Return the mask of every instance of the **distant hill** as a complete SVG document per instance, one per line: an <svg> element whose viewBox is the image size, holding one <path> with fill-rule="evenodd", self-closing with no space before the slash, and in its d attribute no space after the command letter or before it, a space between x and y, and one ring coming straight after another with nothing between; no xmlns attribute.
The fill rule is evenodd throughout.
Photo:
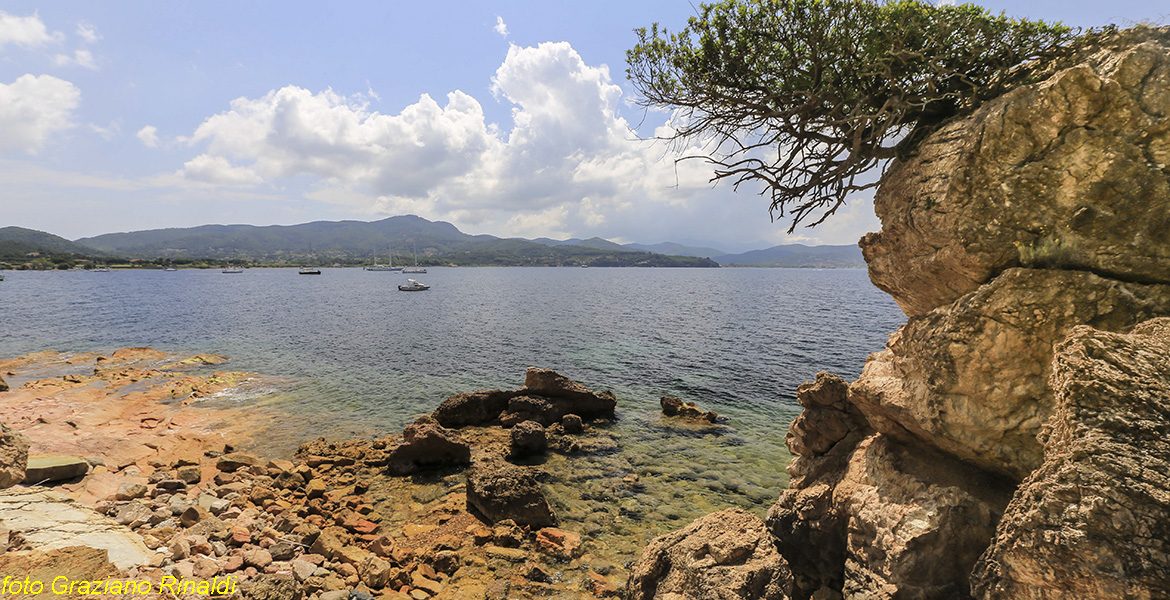
<svg viewBox="0 0 1170 600"><path fill-rule="evenodd" d="M51 255L99 256L103 254L92 248L79 244L49 233L20 227L10 226L0 228L0 258L13 259L26 259L30 254Z"/></svg>
<svg viewBox="0 0 1170 600"><path fill-rule="evenodd" d="M857 245L812 246L799 244L780 245L765 249L710 257L721 265L804 268L861 268L866 266L860 249Z"/></svg>
<svg viewBox="0 0 1170 600"><path fill-rule="evenodd" d="M385 264L392 252L396 264L413 264L416 254L419 265L518 265L677 266L718 267L716 263L702 258L673 256L633 250L599 238L557 244L553 239L542 242L463 233L450 223L434 222L409 214L371 222L353 221L317 222L288 226L215 225L109 234L76 240L82 244L121 256L157 259L204 259L228 261L251 261L263 264L333 263L354 264L377 261Z"/></svg>
<svg viewBox="0 0 1170 600"><path fill-rule="evenodd" d="M635 243L625 244L624 246L631 249L674 255L698 257L707 257L712 258L719 256L728 255L724 251L708 247L701 247L689 246L672 242L665 242L651 245Z"/></svg>

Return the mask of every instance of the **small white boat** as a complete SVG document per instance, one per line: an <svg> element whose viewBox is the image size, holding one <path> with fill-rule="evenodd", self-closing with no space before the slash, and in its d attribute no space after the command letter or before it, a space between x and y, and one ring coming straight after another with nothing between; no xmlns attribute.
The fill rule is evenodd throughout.
<svg viewBox="0 0 1170 600"><path fill-rule="evenodd" d="M179 269L172 267L168 267L164 269L166 270L164 271L176 271Z"/></svg>
<svg viewBox="0 0 1170 600"><path fill-rule="evenodd" d="M234 267L228 266L222 270L222 273L227 274L236 274L243 273L243 268L238 267Z"/></svg>
<svg viewBox="0 0 1170 600"><path fill-rule="evenodd" d="M388 264L384 265L378 264L375 257L375 264L363 267L363 270L370 271L382 271L399 272L403 271L403 267L393 267L393 257L392 252L389 252Z"/></svg>
<svg viewBox="0 0 1170 600"><path fill-rule="evenodd" d="M322 271L318 268L314 267L301 267L298 272L299 274L304 275L320 275Z"/></svg>
<svg viewBox="0 0 1170 600"><path fill-rule="evenodd" d="M99 266L91 270L94 272L109 272L112 270L107 266L102 265L104 266Z"/></svg>
<svg viewBox="0 0 1170 600"><path fill-rule="evenodd" d="M415 266L417 267L408 267L402 268L402 273L407 274L426 274L427 272L426 268Z"/></svg>
<svg viewBox="0 0 1170 600"><path fill-rule="evenodd" d="M3 281L4 279L4 275L1 271L0 273L0 281Z"/></svg>
<svg viewBox="0 0 1170 600"><path fill-rule="evenodd" d="M398 288L401 291L424 291L429 289L431 287L429 285L421 283L413 279L408 279L409 284L403 285L399 285Z"/></svg>

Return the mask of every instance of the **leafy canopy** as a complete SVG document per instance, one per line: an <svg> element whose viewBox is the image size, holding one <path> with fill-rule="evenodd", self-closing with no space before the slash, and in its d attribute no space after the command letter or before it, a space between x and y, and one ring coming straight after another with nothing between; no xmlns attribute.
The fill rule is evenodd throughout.
<svg viewBox="0 0 1170 600"><path fill-rule="evenodd" d="M747 181L762 181L771 197L772 216L792 217L790 232L806 217L816 226L843 205L848 193L877 186L878 181L868 172L909 149L945 119L963 113L1029 79L1028 64L1059 55L1078 34L1066 26L992 15L978 5L940 6L917 0L727 0L703 6L680 33L671 33L657 25L636 30L640 42L627 53L628 71L642 106L677 109L673 134L666 139L710 143L716 180L730 179L735 187Z"/></svg>

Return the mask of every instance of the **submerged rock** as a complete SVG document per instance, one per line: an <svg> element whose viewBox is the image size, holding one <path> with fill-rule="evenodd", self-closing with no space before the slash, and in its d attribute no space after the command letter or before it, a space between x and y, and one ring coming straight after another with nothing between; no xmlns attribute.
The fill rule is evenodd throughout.
<svg viewBox="0 0 1170 600"><path fill-rule="evenodd" d="M714 423L718 421L718 414L713 411L704 411L698 408L694 402L684 402L680 399L675 397L663 396L660 400L662 412L665 416L672 417L676 416L693 420L700 420Z"/></svg>
<svg viewBox="0 0 1170 600"><path fill-rule="evenodd" d="M1045 429L1044 463L1020 486L999 525L994 542L980 561L974 575L976 596L986 600L1026 600L1065 597L1092 600L1170 597L1170 493L1170 347L1170 317L1144 322L1127 335L1078 326L1057 348L1051 382L1057 398L1057 410Z"/></svg>
<svg viewBox="0 0 1170 600"><path fill-rule="evenodd" d="M772 539L763 522L757 517L740 509L733 508L701 517L685 528L659 537L652 541L632 567L626 587L626 599L641 600L686 598L698 600L719 600L730 598L769 600L788 600L792 580L787 564L773 544Z"/></svg>
<svg viewBox="0 0 1170 600"><path fill-rule="evenodd" d="M557 525L557 520L538 483L528 469L508 463L498 457L490 457L477 463L467 471L467 498L469 506L473 507L491 522L510 520L516 524L537 528Z"/></svg>

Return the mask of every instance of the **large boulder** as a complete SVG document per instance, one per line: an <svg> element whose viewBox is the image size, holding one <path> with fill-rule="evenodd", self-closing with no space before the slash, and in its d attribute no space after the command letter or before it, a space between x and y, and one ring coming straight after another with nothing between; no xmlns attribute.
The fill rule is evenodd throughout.
<svg viewBox="0 0 1170 600"><path fill-rule="evenodd" d="M1057 348L1051 382L1057 398L1057 410L1045 430L1045 462L1020 486L1000 523L995 539L974 572L976 597L987 600L1158 598L1170 597L1170 395L1170 319L1164 318L1141 323L1129 334L1110 333L1077 326Z"/></svg>
<svg viewBox="0 0 1170 600"><path fill-rule="evenodd" d="M501 413L505 411L509 400L517 395L517 391L494 390L480 390L473 392L455 393L448 398L431 414L442 427L455 428L471 425L480 425L489 424L498 420Z"/></svg>
<svg viewBox="0 0 1170 600"><path fill-rule="evenodd" d="M583 385L549 369L531 367L527 369L524 387L517 391L530 396L544 397L552 406L552 412L548 415L554 419L547 423L541 420L545 426L558 421L567 414L575 414L585 419L602 418L613 419L616 405L616 398L612 392L594 392Z"/></svg>
<svg viewBox="0 0 1170 600"><path fill-rule="evenodd" d="M9 428L4 424L0 422L0 489L8 488L24 481L28 457L29 441L24 435Z"/></svg>
<svg viewBox="0 0 1170 600"><path fill-rule="evenodd" d="M425 421L406 426L403 431L403 442L388 453L387 460L387 472L391 475L406 475L422 470L471 464L471 452L470 445L463 441L457 432L446 429L435 423Z"/></svg>
<svg viewBox="0 0 1170 600"><path fill-rule="evenodd" d="M763 522L757 517L740 509L732 508L699 518L683 529L658 537L649 544L632 567L626 588L626 599L631 600L673 599L720 600L732 598L767 600L787 600L791 582L787 564L777 550Z"/></svg>
<svg viewBox="0 0 1170 600"><path fill-rule="evenodd" d="M539 484L528 469L508 463L498 457L492 456L477 463L467 471L467 503L491 522L511 519L517 524L536 528L549 527L557 524L557 519L542 491Z"/></svg>
<svg viewBox="0 0 1170 600"><path fill-rule="evenodd" d="M981 467L1021 480L1041 463L1042 449L1036 438L1044 421L1052 414L1054 401L1047 383L1051 371L1052 347L1076 325L1087 324L1103 330L1121 331L1151 317L1170 315L1170 285L1144 285L1123 282L1080 271L1009 269L986 285L947 306L914 318L892 335L885 350L870 356L859 379L850 388L850 397L877 430L911 443L926 443Z"/></svg>
<svg viewBox="0 0 1170 600"><path fill-rule="evenodd" d="M1 375L0 377L0 392L2 392L9 391L9 387L7 383L5 381Z"/></svg>
<svg viewBox="0 0 1170 600"><path fill-rule="evenodd" d="M1170 29L1139 28L1123 33L1076 64L1042 82L1018 88L930 135L910 158L893 164L875 195L874 208L882 223L882 232L868 234L860 243L874 284L892 295L908 316L922 315L966 295L1005 269L1016 266L1078 269L1130 281L1170 283L1170 102Z"/></svg>

